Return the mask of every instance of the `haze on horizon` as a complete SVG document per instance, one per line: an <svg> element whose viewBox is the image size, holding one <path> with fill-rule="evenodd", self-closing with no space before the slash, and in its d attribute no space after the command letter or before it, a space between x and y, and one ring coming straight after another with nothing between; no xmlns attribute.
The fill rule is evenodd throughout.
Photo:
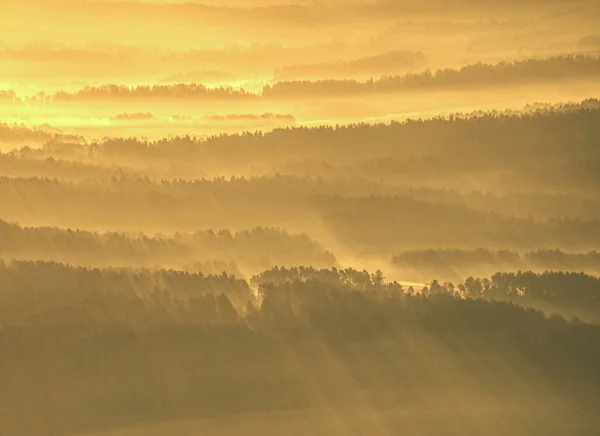
<svg viewBox="0 0 600 436"><path fill-rule="evenodd" d="M136 0L0 0L0 432L22 436L311 435L450 435L531 436L600 435L600 222L600 4L595 0L474 1L470 0L242 0L216 1Z"/></svg>

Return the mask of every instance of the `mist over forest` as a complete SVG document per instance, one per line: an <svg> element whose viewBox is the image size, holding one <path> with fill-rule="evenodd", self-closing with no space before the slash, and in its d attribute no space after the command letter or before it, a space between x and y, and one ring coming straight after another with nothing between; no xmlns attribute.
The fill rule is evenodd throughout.
<svg viewBox="0 0 600 436"><path fill-rule="evenodd" d="M594 0L475 1L407 0L233 0L226 3L210 0L23 0L0 5L0 434L24 436L368 435L463 436L597 436L600 432L600 4Z"/></svg>

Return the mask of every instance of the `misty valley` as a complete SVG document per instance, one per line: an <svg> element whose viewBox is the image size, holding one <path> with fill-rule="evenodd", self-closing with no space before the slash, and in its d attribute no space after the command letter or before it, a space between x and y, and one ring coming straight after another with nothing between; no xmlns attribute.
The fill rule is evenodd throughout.
<svg viewBox="0 0 600 436"><path fill-rule="evenodd" d="M232 435L597 436L600 432L600 5L594 0L473 1L407 0L234 0L224 3L213 0L29 0L0 2L0 436L223 436Z"/></svg>

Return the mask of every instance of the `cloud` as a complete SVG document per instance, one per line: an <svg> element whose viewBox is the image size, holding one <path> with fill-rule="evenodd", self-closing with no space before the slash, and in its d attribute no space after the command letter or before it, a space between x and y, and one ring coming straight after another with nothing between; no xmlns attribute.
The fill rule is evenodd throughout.
<svg viewBox="0 0 600 436"><path fill-rule="evenodd" d="M240 120L242 121L265 120L276 120L291 121L295 121L295 119L292 115L286 114L281 114L266 113L262 114L234 114L218 115L220 114L206 116L205 119L212 121L236 121Z"/></svg>
<svg viewBox="0 0 600 436"><path fill-rule="evenodd" d="M578 42L578 48L583 49L600 49L600 35L589 35L582 37Z"/></svg>
<svg viewBox="0 0 600 436"><path fill-rule="evenodd" d="M183 73L176 73L159 79L159 82L164 83L173 83L196 82L202 83L211 82L231 82L237 80L236 76L232 73L221 71L212 70L210 71L202 71Z"/></svg>
<svg viewBox="0 0 600 436"><path fill-rule="evenodd" d="M117 53L112 54L87 48L75 48L66 46L62 44L34 43L12 48L5 48L0 51L0 59L23 62L40 62L45 63L68 62L103 62L111 59L115 60L119 57Z"/></svg>
<svg viewBox="0 0 600 436"><path fill-rule="evenodd" d="M281 80L334 77L344 76L349 77L363 75L365 74L379 76L385 74L390 74L407 71L423 64L425 60L425 56L422 53L403 50L395 50L376 55L352 60L331 62L315 64L286 66L281 68L276 69L274 76L276 80Z"/></svg>

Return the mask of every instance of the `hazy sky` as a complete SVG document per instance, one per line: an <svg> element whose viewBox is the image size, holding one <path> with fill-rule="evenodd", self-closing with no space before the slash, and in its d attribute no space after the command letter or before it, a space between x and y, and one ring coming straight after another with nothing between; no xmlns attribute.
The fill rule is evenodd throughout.
<svg viewBox="0 0 600 436"><path fill-rule="evenodd" d="M567 2L553 1L485 3L463 0L455 2L372 1L251 1L213 2L72 0L56 1L26 0L1 3L3 22L0 37L0 89L15 91L18 101L0 101L3 121L31 126L47 125L94 139L106 135L140 135L139 119L119 117L121 113L151 113L155 118L148 138L185 132L205 136L219 131L266 130L283 125L337 123L395 119L461 110L519 108L531 100L565 101L582 99L595 90L598 73L565 70L547 84L550 65L515 73L510 86L502 76L488 79L485 95L460 87L464 95L444 97L442 104L426 90L407 89L376 104L363 93L344 100L332 99L330 93L313 88L310 100L296 98L262 99L249 105L199 97L192 106L158 98L115 103L112 98L101 104L84 100L68 104L57 101L26 100L40 93L77 92L90 85L144 86L197 83L209 87L230 87L261 95L265 86L288 80L377 80L384 76L400 76L460 67L481 62L492 64L571 55L596 55L600 49L597 28L599 12L595 1ZM217 126L202 121L251 113L257 116L269 113L285 116L272 123L240 122ZM527 90L508 95L498 88L514 89L512 83L521 77ZM467 87L474 76L463 80ZM349 110L352 105L364 110Z"/></svg>

